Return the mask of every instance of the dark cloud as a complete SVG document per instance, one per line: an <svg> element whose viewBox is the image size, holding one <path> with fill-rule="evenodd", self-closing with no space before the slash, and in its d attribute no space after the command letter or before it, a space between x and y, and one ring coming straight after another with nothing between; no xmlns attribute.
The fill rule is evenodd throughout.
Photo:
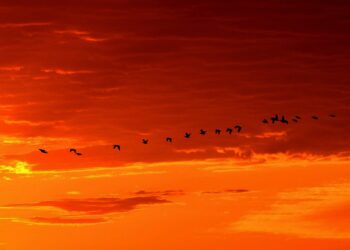
<svg viewBox="0 0 350 250"><path fill-rule="evenodd" d="M227 190L219 191L206 191L202 193L205 194L217 194L232 193L242 193L251 192L251 190L247 189L225 189Z"/></svg>
<svg viewBox="0 0 350 250"><path fill-rule="evenodd" d="M80 199L69 199L53 201L44 201L35 203L19 204L12 204L4 206L6 207L24 207L28 208L39 207L47 207L58 208L64 210L68 212L80 212L87 215L102 215L119 212L127 212L135 209L139 206L144 205L160 204L169 203L170 201L157 196L143 196L141 197L132 197L123 199L117 198L102 198Z"/></svg>

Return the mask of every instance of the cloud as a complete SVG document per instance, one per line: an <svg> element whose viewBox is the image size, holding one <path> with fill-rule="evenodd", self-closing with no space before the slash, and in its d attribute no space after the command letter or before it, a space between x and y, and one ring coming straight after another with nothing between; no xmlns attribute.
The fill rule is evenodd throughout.
<svg viewBox="0 0 350 250"><path fill-rule="evenodd" d="M93 71L85 70L72 70L56 69L43 69L42 71L46 73L55 73L59 75L66 75L83 74L88 74L93 73Z"/></svg>
<svg viewBox="0 0 350 250"><path fill-rule="evenodd" d="M149 191L142 190L134 192L135 195L146 195L146 196L150 195L167 196L173 196L184 195L184 191L182 190L174 190L156 191Z"/></svg>
<svg viewBox="0 0 350 250"><path fill-rule="evenodd" d="M28 208L33 208L37 207L46 208L56 208L61 209L68 212L77 212L82 213L88 215L102 215L120 212L127 212L136 209L139 205L144 205L161 204L168 203L171 202L158 196L143 196L139 197L133 197L121 199L122 198L102 198L80 199L71 199L47 201L39 202L35 203L19 204L13 204L2 206L7 207L17 208L21 207Z"/></svg>
<svg viewBox="0 0 350 250"><path fill-rule="evenodd" d="M48 26L52 24L49 22L29 22L27 23L8 23L0 24L0 28L22 28L31 27L44 26Z"/></svg>
<svg viewBox="0 0 350 250"><path fill-rule="evenodd" d="M69 218L61 217L33 217L28 219L28 223L30 224L34 224L61 225L76 225L83 224L81 225L104 223L108 221L104 218L73 218L67 217Z"/></svg>
<svg viewBox="0 0 350 250"><path fill-rule="evenodd" d="M220 194L235 193L244 193L251 192L251 190L247 189L225 189L227 190L219 191L205 191L201 193L206 194Z"/></svg>
<svg viewBox="0 0 350 250"><path fill-rule="evenodd" d="M347 222L349 214L348 211L349 205L350 185L347 183L343 183L325 186L305 188L301 188L297 190L288 192L283 192L278 195L275 202L268 209L254 212L244 216L237 221L231 224L230 230L234 232L261 232L275 234L286 234L304 238L319 238L342 239L346 239L350 238L349 227Z"/></svg>
<svg viewBox="0 0 350 250"><path fill-rule="evenodd" d="M14 165L0 165L0 173L4 172L5 173L15 174L20 175L28 175L32 174L31 165L26 162L17 161L12 164Z"/></svg>

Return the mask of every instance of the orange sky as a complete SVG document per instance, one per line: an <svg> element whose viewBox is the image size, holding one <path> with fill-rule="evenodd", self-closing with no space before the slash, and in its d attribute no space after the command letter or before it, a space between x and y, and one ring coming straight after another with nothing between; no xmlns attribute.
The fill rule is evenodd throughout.
<svg viewBox="0 0 350 250"><path fill-rule="evenodd" d="M350 178L349 89L350 43L349 22L350 4L345 1L318 1L296 2L276 1L144 0L38 1L4 1L0 5L0 250L49 249L202 249L345 249L350 249ZM262 120L276 114L283 114L290 120L295 114L303 117L299 123L262 124ZM244 126L241 133L214 135L214 129L232 127L237 124ZM79 158L68 151L72 146L84 154ZM198 135L201 127L209 131L206 136ZM172 144L164 142L167 135L175 138ZM112 149L112 144L121 144L121 152ZM192 132L192 139L185 140L184 132ZM149 138L149 145L142 145L141 138ZM49 151L48 155L40 154L38 147ZM319 120L310 119L312 115L320 116Z"/></svg>

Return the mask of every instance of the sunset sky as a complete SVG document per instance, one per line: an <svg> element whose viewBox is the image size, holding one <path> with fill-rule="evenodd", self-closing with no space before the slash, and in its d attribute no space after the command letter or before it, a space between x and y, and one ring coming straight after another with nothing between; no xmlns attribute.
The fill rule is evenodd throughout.
<svg viewBox="0 0 350 250"><path fill-rule="evenodd" d="M350 1L208 0L63 0L59 1L25 0L16 1L0 0L0 250L123 249L181 250L185 249L218 250L234 249L345 250L350 248ZM288 125L269 121L274 114L284 115L289 121ZM225 133L226 129L238 124L243 127L242 132ZM68 152L69 148L76 148L83 156ZM302 116L298 124L291 120L295 115ZM112 144L121 144L121 151L113 150ZM223 129L222 135L214 135L215 128ZM205 137L199 134L200 128L208 131ZM173 143L166 143L165 137L173 137ZM186 131L192 134L190 139L183 138ZM142 144L142 138L150 139L148 145ZM39 153L39 148L47 150L48 154ZM268 118L269 124L261 123Z"/></svg>

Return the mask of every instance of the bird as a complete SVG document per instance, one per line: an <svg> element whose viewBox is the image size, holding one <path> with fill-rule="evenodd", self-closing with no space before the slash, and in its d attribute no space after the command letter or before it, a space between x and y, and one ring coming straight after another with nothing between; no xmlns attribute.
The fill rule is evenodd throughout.
<svg viewBox="0 0 350 250"><path fill-rule="evenodd" d="M205 135L207 131L206 131L202 129L200 129L200 133L201 135Z"/></svg>
<svg viewBox="0 0 350 250"><path fill-rule="evenodd" d="M282 123L288 124L288 119L287 121L283 115L282 118L280 121Z"/></svg>
<svg viewBox="0 0 350 250"><path fill-rule="evenodd" d="M220 135L221 131L221 129L215 129L215 134Z"/></svg>
<svg viewBox="0 0 350 250"><path fill-rule="evenodd" d="M300 116L296 115L295 118L300 120L302 118Z"/></svg>
<svg viewBox="0 0 350 250"><path fill-rule="evenodd" d="M191 134L191 133L186 132L185 134L185 138L188 138L186 139L190 138Z"/></svg>
<svg viewBox="0 0 350 250"><path fill-rule="evenodd" d="M267 119L263 119L262 122L262 123L267 124L268 122L268 120Z"/></svg>
<svg viewBox="0 0 350 250"><path fill-rule="evenodd" d="M335 118L337 116L335 114L331 114L329 115L331 118Z"/></svg>
<svg viewBox="0 0 350 250"><path fill-rule="evenodd" d="M298 121L298 119L293 118L292 121L297 123Z"/></svg>
<svg viewBox="0 0 350 250"><path fill-rule="evenodd" d="M142 139L142 143L144 144L148 144L148 141L150 140L146 139Z"/></svg>
<svg viewBox="0 0 350 250"><path fill-rule="evenodd" d="M315 120L316 120L320 119L316 116L312 116L311 118Z"/></svg>
<svg viewBox="0 0 350 250"><path fill-rule="evenodd" d="M278 116L276 113L275 117L271 117L271 120L273 124L277 121L279 121Z"/></svg>
<svg viewBox="0 0 350 250"><path fill-rule="evenodd" d="M83 154L79 152L76 153L77 156L81 156Z"/></svg>
<svg viewBox="0 0 350 250"><path fill-rule="evenodd" d="M71 148L70 150L70 154L72 152L77 153L77 150L75 148Z"/></svg>
<svg viewBox="0 0 350 250"><path fill-rule="evenodd" d="M120 151L121 150L121 146L117 144L115 144L114 146L113 144L113 149L116 149Z"/></svg>
<svg viewBox="0 0 350 250"><path fill-rule="evenodd" d="M170 143L174 140L170 137L167 137L166 140L166 142L170 142Z"/></svg>
<svg viewBox="0 0 350 250"><path fill-rule="evenodd" d="M237 132L240 133L242 129L242 126L241 125L237 125L233 128L237 129Z"/></svg>
<svg viewBox="0 0 350 250"><path fill-rule="evenodd" d="M227 128L226 131L227 133L232 134L233 130L232 128Z"/></svg>
<svg viewBox="0 0 350 250"><path fill-rule="evenodd" d="M49 152L44 149L38 149L41 153L45 154L49 154L47 153Z"/></svg>

